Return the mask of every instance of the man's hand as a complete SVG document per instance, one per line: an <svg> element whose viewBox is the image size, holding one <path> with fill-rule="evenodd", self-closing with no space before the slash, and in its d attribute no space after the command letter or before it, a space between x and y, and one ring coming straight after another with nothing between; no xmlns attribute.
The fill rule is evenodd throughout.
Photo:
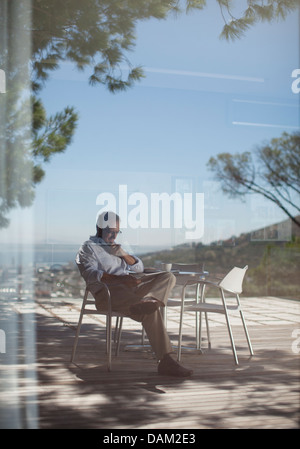
<svg viewBox="0 0 300 449"><path fill-rule="evenodd" d="M128 265L133 265L136 263L136 259L132 256L127 253L122 249L121 245L117 244L112 244L114 245L110 245L110 253L121 258L123 258Z"/></svg>
<svg viewBox="0 0 300 449"><path fill-rule="evenodd" d="M110 254L120 257L123 257L127 255L127 254L123 249L120 244L111 244L113 245L109 245Z"/></svg>

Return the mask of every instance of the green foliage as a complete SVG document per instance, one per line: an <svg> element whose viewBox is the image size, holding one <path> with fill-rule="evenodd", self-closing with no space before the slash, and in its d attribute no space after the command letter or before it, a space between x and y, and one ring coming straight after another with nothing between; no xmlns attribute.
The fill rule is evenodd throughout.
<svg viewBox="0 0 300 449"><path fill-rule="evenodd" d="M233 14L234 4L233 0L217 0L219 4L225 24L219 38L233 41L242 37L248 29L259 21L266 21L270 22L277 19L285 19L288 13L297 8L300 4L299 0L247 0L248 6L244 12L242 17L236 18Z"/></svg>
<svg viewBox="0 0 300 449"><path fill-rule="evenodd" d="M207 4L206 0L51 0L32 0L28 9L28 2L20 1L0 2L0 26L1 32L0 64L7 76L7 91L0 107L5 113L5 127L1 141L0 161L3 174L0 184L0 228L8 225L7 212L18 205L24 207L30 205L34 197L34 185L42 179L44 175L42 164L49 161L53 155L65 151L72 139L77 121L77 115L72 107L67 107L62 111L48 118L45 110L40 100L34 97L33 104L32 125L28 119L28 106L24 100L26 88L23 79L27 77L28 63L27 56L28 40L24 42L18 37L22 35L32 38L31 71L31 89L36 95L47 80L50 73L59 68L62 62L71 62L78 70L86 71L90 85L105 85L111 93L127 90L144 77L143 69L139 66L133 68L128 58L128 53L134 49L136 38L135 31L137 22L154 18L160 20L165 19L172 14L204 9ZM220 37L230 40L240 38L248 28L260 20L270 21L279 18L285 18L286 14L297 7L299 0L248 0L248 7L242 16L237 18L233 16L234 0L217 0L225 24ZM244 154L240 161L232 160L228 170L234 178L237 187L243 166L250 167L250 162ZM31 17L23 29L18 29L15 23L26 24L20 18ZM28 27L31 19L33 25Z"/></svg>
<svg viewBox="0 0 300 449"><path fill-rule="evenodd" d="M186 11L189 12L195 9L199 9L199 10L203 9L206 5L206 0L186 0Z"/></svg>
<svg viewBox="0 0 300 449"><path fill-rule="evenodd" d="M77 115L73 108L66 107L63 111L47 118L45 109L41 101L35 97L21 100L23 90L11 89L9 82L6 96L1 97L2 106L6 112L6 121L1 140L1 171L0 194L0 228L10 225L7 216L10 210L17 207L27 207L32 204L35 194L35 184L41 181L45 174L42 164L50 161L53 155L65 151L72 139L77 123Z"/></svg>
<svg viewBox="0 0 300 449"><path fill-rule="evenodd" d="M220 38L228 40L234 40L238 38L241 38L249 28L254 22L254 18L252 17L243 17L245 18L235 19L231 20L230 22L225 24L222 31L220 35Z"/></svg>
<svg viewBox="0 0 300 449"><path fill-rule="evenodd" d="M249 274L250 278L246 285L246 292L250 294L259 288L262 294L269 296L279 296L289 298L300 299L299 295L300 287L299 275L300 263L300 240L298 238L282 246L271 244L267 245L260 262L256 267L252 268Z"/></svg>
<svg viewBox="0 0 300 449"><path fill-rule="evenodd" d="M48 118L46 116L46 112L40 100L33 98L33 121L32 125L33 131L32 154L34 160L41 160L47 163L54 154L63 152L71 142L76 126L78 115L74 112L74 108L66 107L63 112L57 113L55 115Z"/></svg>
<svg viewBox="0 0 300 449"><path fill-rule="evenodd" d="M143 73L141 67L132 67L127 58L127 52L132 50L135 44L135 29L137 21L153 18L164 19L170 11L178 10L179 1L155 0L89 0L85 1L77 0L52 1L44 0L33 0L33 24L32 28L33 46L33 76L35 89L39 89L49 76L49 72L56 70L62 61L71 61L80 71L88 68L93 71L88 80L92 85L103 84L113 93L119 90L124 90L143 77ZM199 6L197 1L188 2L191 9ZM123 70L123 66L127 67L127 70ZM128 72L127 76L122 74Z"/></svg>
<svg viewBox="0 0 300 449"><path fill-rule="evenodd" d="M262 175L265 179L272 187L289 188L293 189L296 193L300 194L300 132L289 135L290 134L284 132L281 137L272 139L270 145L266 145L258 149L258 153L259 159L263 162Z"/></svg>
<svg viewBox="0 0 300 449"><path fill-rule="evenodd" d="M215 178L222 183L222 190L226 193L233 197L240 195L244 195L248 190L247 186L252 184L254 177L254 171L251 152L245 152L240 154L221 153L216 156L209 159L208 164L209 169L215 173Z"/></svg>
<svg viewBox="0 0 300 449"><path fill-rule="evenodd" d="M93 71L88 80L92 85L103 84L112 92L126 89L142 78L143 74L141 67L132 67L128 60L127 53L133 50L136 41L135 30L137 22L154 18L159 20L165 19L172 14L204 9L207 4L206 0L124 0L63 0L32 0L32 24L33 52L32 56L33 80L33 86L37 91L48 78L50 72L57 69L62 61L71 61L80 71L88 68ZM260 20L267 21L283 18L299 4L299 0L248 0L248 6L241 17L234 17L235 2L231 0L217 0L225 23L220 37L230 41L242 37L249 28ZM124 65L128 70L123 70Z"/></svg>
<svg viewBox="0 0 300 449"><path fill-rule="evenodd" d="M269 143L257 148L256 153L256 162L250 152L239 153L233 155L229 153L221 153L216 156L209 159L207 166L214 174L215 179L221 183L222 191L232 197L242 197L249 193L255 193L263 196L277 205L298 226L300 226L299 220L293 216L300 211L299 199L300 187L300 133L298 132L291 134L284 132L280 138L272 139Z"/></svg>
<svg viewBox="0 0 300 449"><path fill-rule="evenodd" d="M248 270L245 279L243 292L244 296L277 296L287 298L300 299L300 281L299 277L300 263L300 238L286 243L282 242L270 243L262 241L252 241L249 234L244 234L232 241L220 242L209 245L198 244L194 245L181 245L169 250L142 255L141 257L146 267L153 266L159 266L160 262L171 263L204 263L204 267L210 274L211 278L221 278L234 266L243 267L248 264ZM217 292L211 291L209 295L214 296Z"/></svg>

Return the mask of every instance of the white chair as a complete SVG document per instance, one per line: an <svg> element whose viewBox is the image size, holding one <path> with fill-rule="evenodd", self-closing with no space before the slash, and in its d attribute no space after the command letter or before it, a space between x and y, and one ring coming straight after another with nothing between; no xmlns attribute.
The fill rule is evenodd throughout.
<svg viewBox="0 0 300 449"><path fill-rule="evenodd" d="M166 327L167 325L167 311L169 307L181 307L182 301L184 300L186 305L195 302L192 299L185 297L186 288L194 289L196 298L200 297L199 296L199 285L198 283L199 279L203 279L209 273L204 271L204 263L193 263L189 264L185 263L172 263L172 271L175 275L176 279L176 284L174 288L180 288L180 298L169 298L166 306L163 310L163 314ZM199 347L198 337L199 335L199 330L198 328L199 324L198 315L196 312L195 323L196 337L197 347Z"/></svg>
<svg viewBox="0 0 300 449"><path fill-rule="evenodd" d="M78 341L79 336L83 318L84 315L92 314L95 315L106 315L106 342L107 364L108 371L111 371L111 367L112 339L112 316L117 318L116 322L115 337L116 347L115 351L115 355L118 355L119 351L121 335L123 320L124 315L119 313L111 311L110 291L106 284L102 283L106 291L108 300L108 311L100 311L96 309L95 304L95 298L88 299L89 291L86 287L84 295L75 338L72 351L71 360L72 364L74 362Z"/></svg>
<svg viewBox="0 0 300 449"><path fill-rule="evenodd" d="M248 265L243 268L234 267L223 279L218 282L213 282L205 279L198 282L200 295L192 305L185 305L184 297L184 293L182 297L179 332L178 351L178 360L180 360L181 356L182 329L183 325L183 316L185 311L200 313L199 324L199 339L200 345L198 349L201 349L201 339L202 311L205 314L208 342L209 349L211 346L210 335L207 314L210 313L220 313L225 315L227 327L235 362L238 366L238 359L236 351L230 323L228 311L232 310L239 311L247 341L251 356L253 355L253 351L246 324L240 302L239 296L242 292L242 286L245 274L248 268ZM205 289L207 285L218 289L221 297L221 304L208 303L205 298ZM236 304L232 305L227 305L225 296L225 292L235 296L236 300Z"/></svg>

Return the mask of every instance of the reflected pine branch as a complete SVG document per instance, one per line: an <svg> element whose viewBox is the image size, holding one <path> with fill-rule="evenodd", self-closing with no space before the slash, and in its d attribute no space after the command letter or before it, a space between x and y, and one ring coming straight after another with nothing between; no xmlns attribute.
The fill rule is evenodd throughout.
<svg viewBox="0 0 300 449"><path fill-rule="evenodd" d="M222 153L210 158L207 164L209 170L213 172L215 179L219 182L224 193L232 197L238 197L242 198L249 193L255 193L261 195L274 203L298 226L300 226L300 221L294 217L293 209L300 211L299 199L300 183L300 132L296 132L291 134L284 132L280 138L272 139L271 142L260 147L256 151L256 161L254 161L251 152L246 152L238 154Z"/></svg>

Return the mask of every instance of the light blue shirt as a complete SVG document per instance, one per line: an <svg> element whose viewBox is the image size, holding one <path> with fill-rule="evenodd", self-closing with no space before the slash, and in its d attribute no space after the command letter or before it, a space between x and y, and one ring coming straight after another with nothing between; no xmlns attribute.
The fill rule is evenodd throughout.
<svg viewBox="0 0 300 449"><path fill-rule="evenodd" d="M127 275L132 272L140 273L144 271L144 266L142 261L138 257L133 256L137 262L133 265L128 265L123 258L110 253L110 245L106 243L103 239L92 235L89 240L83 243L78 252L76 258L76 263L82 276L85 280L88 289L94 294L99 290L99 286L103 273L106 273L116 275Z"/></svg>

